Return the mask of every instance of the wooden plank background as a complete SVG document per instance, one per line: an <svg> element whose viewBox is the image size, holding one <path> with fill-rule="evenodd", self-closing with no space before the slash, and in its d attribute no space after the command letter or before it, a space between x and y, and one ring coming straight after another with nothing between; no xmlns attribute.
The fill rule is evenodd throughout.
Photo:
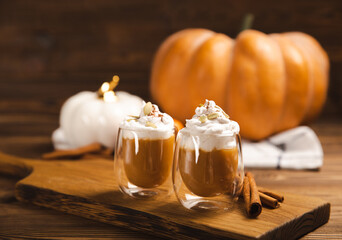
<svg viewBox="0 0 342 240"><path fill-rule="evenodd" d="M342 4L341 0L259 1L248 0L244 1L174 1L168 0L156 1L131 0L133 1L103 0L94 1L88 0L58 1L0 0L0 112L8 111L26 113L28 104L35 105L37 112L58 114L61 103L68 97L82 90L96 90L104 80L109 80L114 73L120 74L121 81L119 89L129 91L146 99L149 98L148 84L152 59L157 48L166 37L179 30L191 27L203 27L235 37L240 31L242 20L246 13L253 13L255 17L253 28L267 33L289 31L302 31L314 36L328 52L331 62L331 85L325 115L341 114L342 104L341 94L342 88L342 16Z"/></svg>

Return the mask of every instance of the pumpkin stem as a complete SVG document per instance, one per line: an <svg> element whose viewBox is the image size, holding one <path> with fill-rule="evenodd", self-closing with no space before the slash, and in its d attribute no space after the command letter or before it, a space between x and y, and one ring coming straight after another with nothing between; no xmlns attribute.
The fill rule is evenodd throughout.
<svg viewBox="0 0 342 240"><path fill-rule="evenodd" d="M243 21L241 27L241 31L239 32L241 32L248 29L252 28L253 23L254 19L254 14L250 13L248 13L244 16Z"/></svg>

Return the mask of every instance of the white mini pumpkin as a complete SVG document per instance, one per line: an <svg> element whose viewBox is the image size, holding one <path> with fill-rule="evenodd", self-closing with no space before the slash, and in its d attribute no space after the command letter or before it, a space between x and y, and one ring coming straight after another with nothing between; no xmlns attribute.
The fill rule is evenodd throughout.
<svg viewBox="0 0 342 240"><path fill-rule="evenodd" d="M53 132L52 138L55 149L72 149L84 146L96 142L100 143L109 148L114 148L119 125L126 115L139 115L142 103L143 100L141 98L122 91L115 92L116 96L116 101L112 102L105 102L103 98L99 98L98 93L94 92L85 91L77 94L69 98L62 107L60 115L60 127Z"/></svg>

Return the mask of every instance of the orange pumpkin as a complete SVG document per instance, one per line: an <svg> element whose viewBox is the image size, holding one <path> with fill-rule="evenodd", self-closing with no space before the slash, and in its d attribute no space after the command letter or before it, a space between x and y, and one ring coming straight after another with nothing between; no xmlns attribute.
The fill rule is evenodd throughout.
<svg viewBox="0 0 342 240"><path fill-rule="evenodd" d="M182 122L176 119L174 119L174 125L177 129L178 131L181 130L184 126Z"/></svg>
<svg viewBox="0 0 342 240"><path fill-rule="evenodd" d="M152 67L150 87L152 98L168 113L182 121L192 116L196 107L206 99L212 99L219 105L235 120L240 124L242 136L252 140L260 140L280 131L291 128L316 117L321 110L326 99L329 74L329 62L327 54L314 38L301 32L293 32L267 35L255 30L246 30L240 33L234 41L226 35L203 29L186 29L170 36L160 47L156 54Z"/></svg>

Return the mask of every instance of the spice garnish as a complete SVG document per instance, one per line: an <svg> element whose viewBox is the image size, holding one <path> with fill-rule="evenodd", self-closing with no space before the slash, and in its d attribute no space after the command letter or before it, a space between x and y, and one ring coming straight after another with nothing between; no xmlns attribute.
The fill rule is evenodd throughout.
<svg viewBox="0 0 342 240"><path fill-rule="evenodd" d="M228 114L226 114L223 110L223 114L228 120L230 118Z"/></svg>
<svg viewBox="0 0 342 240"><path fill-rule="evenodd" d="M137 121L137 119L135 119L131 118L133 119L128 119L127 122L133 121Z"/></svg>
<svg viewBox="0 0 342 240"><path fill-rule="evenodd" d="M153 103L149 102L147 103L146 103L143 109L145 115L149 115L152 111L153 109L152 104Z"/></svg>
<svg viewBox="0 0 342 240"><path fill-rule="evenodd" d="M262 206L266 206L266 207L274 209L280 207L280 203L284 201L284 196L280 193L260 187L257 187L255 181L254 176L250 172L246 172L243 184L243 188L242 195L244 199L245 203L246 212L249 217L256 217L260 214L262 210Z"/></svg>
<svg viewBox="0 0 342 240"><path fill-rule="evenodd" d="M202 115L199 117L199 121L202 123L205 123L207 120L207 116L206 115Z"/></svg>
<svg viewBox="0 0 342 240"><path fill-rule="evenodd" d="M210 120L216 119L216 118L220 115L216 112L209 114L207 118Z"/></svg>
<svg viewBox="0 0 342 240"><path fill-rule="evenodd" d="M147 121L145 126L148 127L157 128L157 127L154 123Z"/></svg>

